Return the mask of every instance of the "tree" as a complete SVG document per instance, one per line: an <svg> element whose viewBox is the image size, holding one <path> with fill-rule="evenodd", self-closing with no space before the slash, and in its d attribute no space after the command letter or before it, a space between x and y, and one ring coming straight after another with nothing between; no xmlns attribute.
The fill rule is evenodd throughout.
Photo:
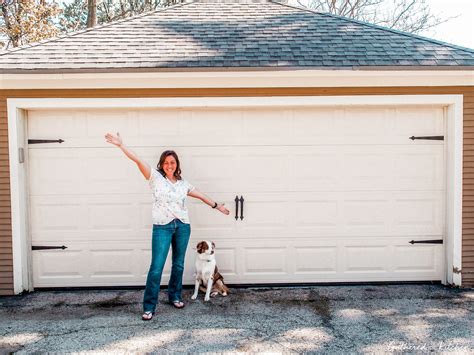
<svg viewBox="0 0 474 355"><path fill-rule="evenodd" d="M309 8L322 12L325 12L394 29L415 34L431 29L436 26L449 20L441 18L431 13L430 7L425 0L309 0ZM302 2L298 0L298 2L301 6L306 7Z"/></svg>
<svg viewBox="0 0 474 355"><path fill-rule="evenodd" d="M87 26L89 28L94 27L97 23L97 1L95 0L87 0L88 4Z"/></svg>
<svg viewBox="0 0 474 355"><path fill-rule="evenodd" d="M0 24L0 34L4 41L0 44L8 48L10 45L16 47L27 43L39 41L57 35L59 31L55 25L55 20L61 11L59 7L55 2L47 3L46 0L0 0L1 11Z"/></svg>
<svg viewBox="0 0 474 355"><path fill-rule="evenodd" d="M103 24L157 9L162 8L180 3L184 0L98 0L75 0L69 4L63 4L64 10L61 16L60 27L63 32L75 31L89 27L87 20L88 17L92 19L92 17L87 15L96 8L97 24ZM91 3L96 2L96 7Z"/></svg>
<svg viewBox="0 0 474 355"><path fill-rule="evenodd" d="M74 0L72 3L68 4L63 3L63 10L59 18L59 28L61 32L66 32L75 31L86 28L88 11L87 10L87 2L83 0Z"/></svg>

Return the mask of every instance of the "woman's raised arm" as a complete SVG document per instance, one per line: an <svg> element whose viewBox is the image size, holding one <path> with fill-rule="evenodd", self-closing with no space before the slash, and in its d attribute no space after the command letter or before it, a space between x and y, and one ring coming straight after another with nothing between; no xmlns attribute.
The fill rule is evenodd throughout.
<svg viewBox="0 0 474 355"><path fill-rule="evenodd" d="M151 170L149 164L142 160L131 150L124 145L121 136L117 131L117 135L115 135L108 133L105 136L107 142L116 146L120 148L127 157L136 163L140 171L147 180L150 180Z"/></svg>

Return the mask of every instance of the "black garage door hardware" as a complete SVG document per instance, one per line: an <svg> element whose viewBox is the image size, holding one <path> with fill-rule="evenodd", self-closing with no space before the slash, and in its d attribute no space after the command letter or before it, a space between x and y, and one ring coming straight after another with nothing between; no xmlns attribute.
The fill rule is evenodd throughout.
<svg viewBox="0 0 474 355"><path fill-rule="evenodd" d="M416 139L421 140L444 140L444 136L421 136L417 137L414 136L410 137L409 138L409 139L414 140Z"/></svg>
<svg viewBox="0 0 474 355"><path fill-rule="evenodd" d="M63 245L64 246L32 246L32 250L48 250L57 249L61 249L63 250L67 248L67 247Z"/></svg>
<svg viewBox="0 0 474 355"><path fill-rule="evenodd" d="M32 139L28 139L28 144L32 144L49 143L62 143L65 141L61 139L55 140L50 140Z"/></svg>
<svg viewBox="0 0 474 355"><path fill-rule="evenodd" d="M244 199L242 195L240 198L240 200L238 196L236 196L234 200L235 202L235 219L238 220L239 216L238 217L239 203L240 201L240 210L241 208L240 214L240 218L242 221L244 217L243 213L244 207Z"/></svg>
<svg viewBox="0 0 474 355"><path fill-rule="evenodd" d="M413 244L443 244L443 240L441 239L437 239L439 240L420 240L418 241L412 240L408 243Z"/></svg>

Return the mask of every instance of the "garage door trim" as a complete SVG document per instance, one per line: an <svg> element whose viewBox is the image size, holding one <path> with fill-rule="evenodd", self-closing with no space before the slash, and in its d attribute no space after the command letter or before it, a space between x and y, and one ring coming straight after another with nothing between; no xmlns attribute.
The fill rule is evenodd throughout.
<svg viewBox="0 0 474 355"><path fill-rule="evenodd" d="M445 275L446 283L457 285L461 285L461 273L462 217L462 172L463 122L462 113L463 95L368 95L366 96L297 96L275 97L232 97L218 98L214 97L192 98L92 98L64 99L54 98L36 99L20 98L7 100L9 141L11 205L12 217L14 292L17 294L32 289L30 255L28 238L27 193L26 165L19 162L19 148L25 148L25 135L24 130L26 113L29 109L88 108L131 108L212 107L276 107L299 106L324 107L333 106L432 105L444 107L447 120L446 135L446 206L446 268Z"/></svg>

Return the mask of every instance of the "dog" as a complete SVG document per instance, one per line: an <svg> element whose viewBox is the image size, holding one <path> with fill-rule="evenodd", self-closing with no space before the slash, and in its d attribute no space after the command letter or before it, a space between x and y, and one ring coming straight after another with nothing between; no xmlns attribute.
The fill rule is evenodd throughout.
<svg viewBox="0 0 474 355"><path fill-rule="evenodd" d="M197 255L195 265L196 266L195 283L195 289L191 299L196 300L200 288L205 294L204 301L209 301L211 296L213 297L220 293L223 296L227 296L229 290L224 283L224 278L219 272L217 267L214 252L215 254L215 242L201 241L196 245Z"/></svg>

